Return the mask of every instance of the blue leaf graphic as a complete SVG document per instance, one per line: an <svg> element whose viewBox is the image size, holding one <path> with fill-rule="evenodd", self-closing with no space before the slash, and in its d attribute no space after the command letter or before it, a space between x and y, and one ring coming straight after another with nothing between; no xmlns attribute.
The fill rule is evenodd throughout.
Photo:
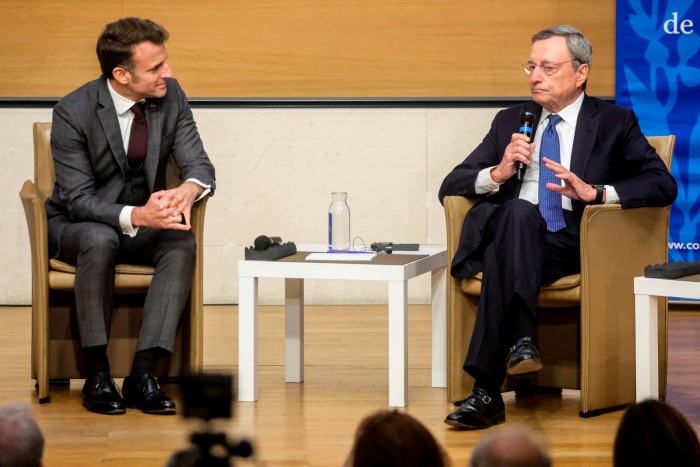
<svg viewBox="0 0 700 467"><path fill-rule="evenodd" d="M634 73L629 67L625 67L624 70L630 96L632 107L637 114L643 116L655 116L654 127L654 134L671 134L666 118L662 118L668 114L666 110L656 97Z"/></svg>
<svg viewBox="0 0 700 467"><path fill-rule="evenodd" d="M700 38L695 34L684 34L678 39L677 46L677 51L682 63L686 63L697 54L700 47Z"/></svg>
<svg viewBox="0 0 700 467"><path fill-rule="evenodd" d="M677 13L677 17L679 24L684 18L685 14L691 6L693 2L691 1L669 1L666 6L665 20L671 18L671 16L674 12Z"/></svg>
<svg viewBox="0 0 700 467"><path fill-rule="evenodd" d="M700 69L694 67L684 66L679 69L679 75L680 79L685 86L690 87L697 87L700 83Z"/></svg>
<svg viewBox="0 0 700 467"><path fill-rule="evenodd" d="M644 55L645 59L648 63L664 67L668 63L669 52L667 48L659 42L654 40L649 43L646 49Z"/></svg>
<svg viewBox="0 0 700 467"><path fill-rule="evenodd" d="M640 37L647 39L652 39L655 35L656 31L653 23L648 16L644 15L644 16L638 14L636 15L629 15L629 21L632 28L636 34Z"/></svg>

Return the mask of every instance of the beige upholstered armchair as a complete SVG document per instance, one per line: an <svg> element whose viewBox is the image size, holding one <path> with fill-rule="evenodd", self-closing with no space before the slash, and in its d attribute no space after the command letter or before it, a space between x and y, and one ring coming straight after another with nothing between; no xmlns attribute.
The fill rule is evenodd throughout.
<svg viewBox="0 0 700 467"><path fill-rule="evenodd" d="M538 300L538 343L545 368L537 376L536 384L543 387L581 389L581 417L635 402L635 354L633 277L643 275L645 265L667 262L667 244L670 207L656 208L621 209L619 204L586 206L581 223L581 273L562 278L542 288ZM481 274L472 278L460 280L450 276L448 285L447 348L447 394L450 401L464 399L473 386L473 379L463 371L462 367L474 326L481 286ZM462 197L451 196L444 199L447 228L448 271L458 245L465 215L475 202ZM660 396L665 396L666 389L667 341L666 300L659 300L659 337L660 351L659 370ZM675 142L675 135L647 138L670 168Z"/></svg>
<svg viewBox="0 0 700 467"><path fill-rule="evenodd" d="M40 403L50 402L49 382L53 380L66 380L83 377L83 358L80 346L73 293L75 266L48 257L47 217L44 203L51 194L55 180L54 165L50 145L51 123L34 123L34 144L35 158L34 181L26 180L20 192L20 197L24 207L30 240L32 268L32 376L36 381ZM129 374L138 335L144 298L151 281L153 268L135 265L119 264L115 278L116 292L108 354L113 378L125 377ZM201 371L203 356L202 346L203 304L203 263L202 248L204 217L207 197L194 205L191 218L192 230L198 246L190 301L183 313L172 358L160 363L156 370L158 377L175 377L190 371ZM169 187L176 185L179 180L177 167L172 160L168 170Z"/></svg>

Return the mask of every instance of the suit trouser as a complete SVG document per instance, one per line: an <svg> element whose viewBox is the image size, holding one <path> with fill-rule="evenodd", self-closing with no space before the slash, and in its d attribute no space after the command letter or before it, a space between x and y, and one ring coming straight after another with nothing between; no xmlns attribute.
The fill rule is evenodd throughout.
<svg viewBox="0 0 700 467"><path fill-rule="evenodd" d="M521 337L535 337L537 300L541 285L580 271L580 253L579 230L573 214L565 210L566 227L555 233L547 231L545 222L536 205L521 199L512 199L499 206L487 221L482 241L483 251L483 277L481 293L475 325L464 367L467 372L478 380L486 381L498 388L506 377L505 361L510 347Z"/></svg>
<svg viewBox="0 0 700 467"><path fill-rule="evenodd" d="M90 222L80 222L67 225L61 234L59 259L76 265L75 295L78 324L82 347L106 345L108 341L113 304L115 269L117 263L152 265L155 269L152 281L147 293L137 347L137 351L159 347L172 353L180 316L190 294L196 247L192 232L169 229L161 230L141 227L135 237L122 235L106 224Z"/></svg>

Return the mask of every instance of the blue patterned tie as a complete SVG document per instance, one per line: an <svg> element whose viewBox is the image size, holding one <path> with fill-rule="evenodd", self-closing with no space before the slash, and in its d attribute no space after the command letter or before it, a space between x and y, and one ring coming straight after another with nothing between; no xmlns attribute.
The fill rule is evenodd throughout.
<svg viewBox="0 0 700 467"><path fill-rule="evenodd" d="M549 117L549 122L543 134L540 149L539 198L539 209L547 224L547 230L555 232L565 227L565 223L562 208L562 196L546 188L547 182L551 183L560 184L561 182L554 176L554 172L546 168L542 160L544 156L560 164L560 146L556 126L562 119L559 115L551 114Z"/></svg>

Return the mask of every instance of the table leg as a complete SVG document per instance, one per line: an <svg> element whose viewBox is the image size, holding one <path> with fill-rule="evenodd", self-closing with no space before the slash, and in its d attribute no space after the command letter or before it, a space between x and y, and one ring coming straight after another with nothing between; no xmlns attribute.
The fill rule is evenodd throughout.
<svg viewBox="0 0 700 467"><path fill-rule="evenodd" d="M239 376L238 401L257 401L258 395L258 277L239 277L239 366L238 370Z"/></svg>
<svg viewBox="0 0 700 467"><path fill-rule="evenodd" d="M432 271L431 305L432 309L432 387L447 387L446 365L447 305L447 277L446 268L445 267Z"/></svg>
<svg viewBox="0 0 700 467"><path fill-rule="evenodd" d="M647 399L658 399L659 395L658 346L658 296L635 294L635 335L636 357L636 396L638 402Z"/></svg>
<svg viewBox="0 0 700 467"><path fill-rule="evenodd" d="M402 407L406 406L408 386L407 369L408 352L407 345L407 303L408 299L407 288L407 281L390 281L389 286L389 304L388 308L389 322L389 406Z"/></svg>
<svg viewBox="0 0 700 467"><path fill-rule="evenodd" d="M285 382L303 382L304 378L304 283L303 279L285 279L285 352L286 357L285 366Z"/></svg>

